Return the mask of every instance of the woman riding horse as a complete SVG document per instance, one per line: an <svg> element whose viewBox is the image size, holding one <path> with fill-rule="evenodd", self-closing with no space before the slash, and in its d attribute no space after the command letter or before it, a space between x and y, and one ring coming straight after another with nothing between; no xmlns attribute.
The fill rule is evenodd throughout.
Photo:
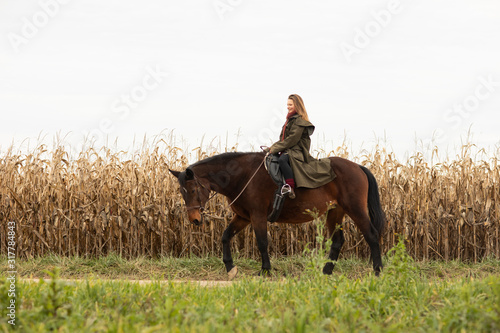
<svg viewBox="0 0 500 333"><path fill-rule="evenodd" d="M270 153L282 152L283 166L288 159L295 174L295 181L291 182L290 170L285 171L288 186L297 188L295 200L286 200L276 223L303 223L313 220L304 211L317 209L319 215L326 214L327 225L332 241L329 258L323 269L324 274L331 274L345 240L342 228L338 228L346 214L350 216L363 235L370 248L374 271L377 276L383 268L379 241L384 229L385 217L381 206L377 183L372 173L365 167L339 157L331 157L317 161L309 155L310 139L314 127L309 121L301 98L296 95L291 95L288 102L290 114L282 131L281 140L270 147ZM183 171L169 170L178 180L181 193L186 205L187 217L193 223L199 226L203 221L205 205L212 197L211 192L219 193L227 197L233 216L222 237L223 262L230 277L234 277L237 271L232 258L230 240L251 223L262 259L261 273L268 274L271 268L268 247L267 218L273 208L274 183L264 167L265 153L261 152L241 153L221 153L199 161L191 165ZM336 203L335 208L331 209L330 203Z"/></svg>

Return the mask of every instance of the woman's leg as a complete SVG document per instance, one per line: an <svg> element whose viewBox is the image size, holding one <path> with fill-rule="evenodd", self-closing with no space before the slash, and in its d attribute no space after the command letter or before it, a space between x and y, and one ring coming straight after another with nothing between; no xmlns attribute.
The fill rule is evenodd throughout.
<svg viewBox="0 0 500 333"><path fill-rule="evenodd" d="M284 153L280 156L279 161L279 165L285 179L286 184L290 185L291 189L295 188L295 183L292 169L290 165L289 159L289 155L286 153Z"/></svg>

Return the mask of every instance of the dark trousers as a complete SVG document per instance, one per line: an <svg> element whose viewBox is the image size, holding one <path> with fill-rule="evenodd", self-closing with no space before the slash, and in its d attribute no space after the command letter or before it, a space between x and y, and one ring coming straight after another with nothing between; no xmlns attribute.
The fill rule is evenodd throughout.
<svg viewBox="0 0 500 333"><path fill-rule="evenodd" d="M283 175L286 180L294 178L292 169L290 165L289 156L288 154L284 153L279 157L279 163L280 169L283 174Z"/></svg>

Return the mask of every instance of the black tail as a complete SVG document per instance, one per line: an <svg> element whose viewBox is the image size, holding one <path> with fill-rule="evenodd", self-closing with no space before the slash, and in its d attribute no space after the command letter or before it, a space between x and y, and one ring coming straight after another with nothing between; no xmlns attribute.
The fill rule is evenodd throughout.
<svg viewBox="0 0 500 333"><path fill-rule="evenodd" d="M380 198L378 189L378 185L375 178L371 172L365 167L360 165L360 167L366 175L368 179L369 184L368 193L368 206L369 214L373 227L377 233L379 240L383 233L385 228L386 218L381 206Z"/></svg>

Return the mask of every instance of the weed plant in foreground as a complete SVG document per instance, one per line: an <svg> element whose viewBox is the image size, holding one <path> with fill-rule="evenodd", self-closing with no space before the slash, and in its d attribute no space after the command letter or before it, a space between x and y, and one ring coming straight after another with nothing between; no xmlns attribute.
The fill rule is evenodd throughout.
<svg viewBox="0 0 500 333"><path fill-rule="evenodd" d="M441 332L494 332L500 330L500 275L498 271L478 277L462 276L451 279L441 279L429 274L407 254L404 242L401 238L385 259L386 266L379 279L369 272L358 278L348 275L339 261L340 271L330 276L323 276L307 263L316 258L305 258L303 273L288 277L261 278L251 274L242 276L228 286L206 288L192 283L176 283L159 279L149 284L140 284L124 280L113 281L90 278L85 281L68 283L60 280L57 269L47 272L52 280L32 283L21 280L18 284L20 304L16 329L21 332L45 332L51 330L62 332L251 332ZM11 330L6 321L4 297L0 306L0 330L6 332ZM5 294L7 286L1 279L0 296Z"/></svg>

